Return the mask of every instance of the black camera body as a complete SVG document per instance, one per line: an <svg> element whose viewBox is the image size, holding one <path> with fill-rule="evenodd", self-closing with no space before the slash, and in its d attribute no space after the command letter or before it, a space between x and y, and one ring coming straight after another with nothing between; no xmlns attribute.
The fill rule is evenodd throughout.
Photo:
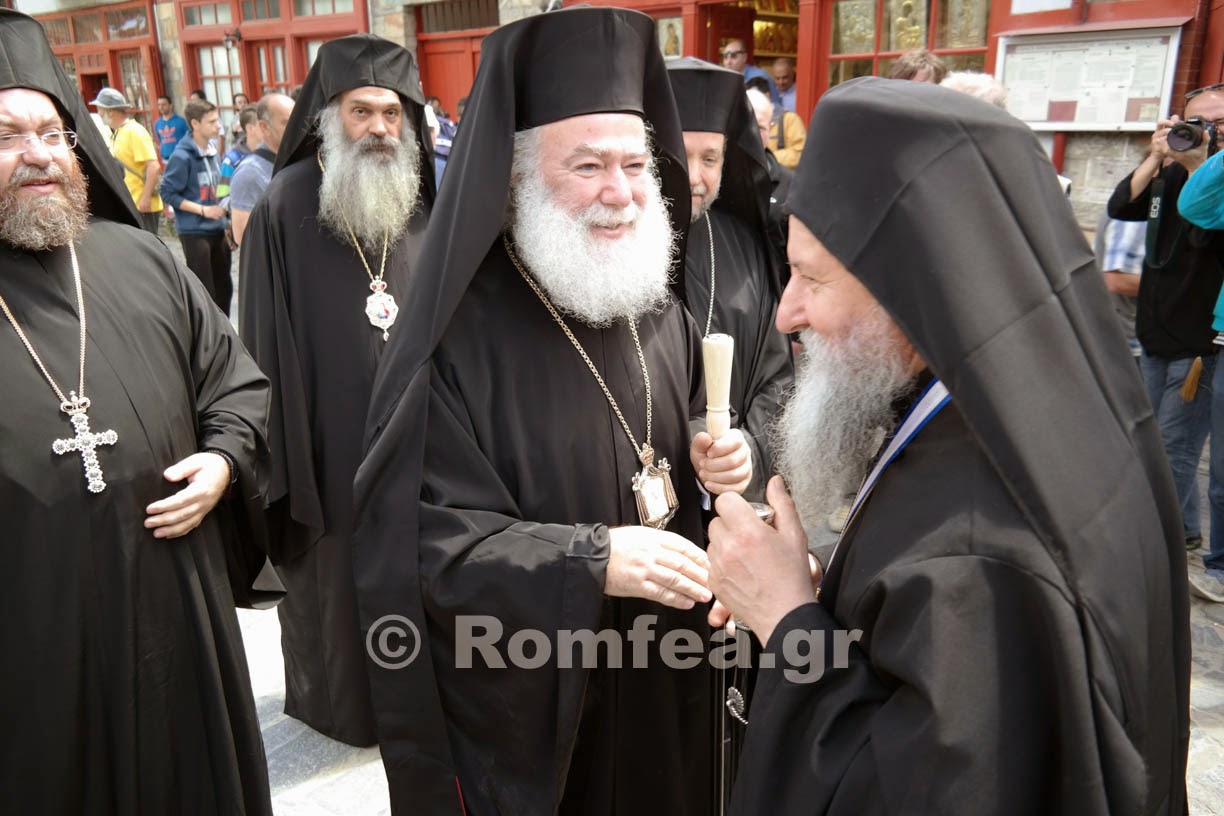
<svg viewBox="0 0 1224 816"><path fill-rule="evenodd" d="M1179 152L1185 152L1195 149L1202 141L1203 132L1209 133L1208 150L1208 155L1212 155L1219 149L1217 142L1218 132L1214 122L1198 117L1191 117L1172 126L1167 136L1167 144L1170 149Z"/></svg>

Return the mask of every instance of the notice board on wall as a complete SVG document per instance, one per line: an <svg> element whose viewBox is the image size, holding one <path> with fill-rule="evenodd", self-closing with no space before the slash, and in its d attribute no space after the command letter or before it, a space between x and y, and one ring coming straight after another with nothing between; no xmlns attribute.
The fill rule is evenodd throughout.
<svg viewBox="0 0 1224 816"><path fill-rule="evenodd" d="M1168 114L1181 28L1156 28L1000 37L996 74L1008 91L1008 110L1035 129L1065 131L1152 131L1156 120Z"/></svg>

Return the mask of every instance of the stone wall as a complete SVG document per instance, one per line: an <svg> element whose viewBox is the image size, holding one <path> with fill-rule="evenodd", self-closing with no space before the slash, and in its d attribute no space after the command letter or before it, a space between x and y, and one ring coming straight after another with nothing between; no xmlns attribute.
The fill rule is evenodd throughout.
<svg viewBox="0 0 1224 816"><path fill-rule="evenodd" d="M402 0L369 0L370 33L403 45L415 54L416 50L415 23L411 6L404 6Z"/></svg>
<svg viewBox="0 0 1224 816"><path fill-rule="evenodd" d="M1110 196L1120 180L1133 170L1142 160L1150 143L1151 133L1068 133L1062 174L1072 179L1071 203L1080 226L1087 230L1094 230Z"/></svg>
<svg viewBox="0 0 1224 816"><path fill-rule="evenodd" d="M186 101L189 91L186 87L182 51L174 5L172 0L160 0L153 5L164 86L164 93L172 97L176 110L181 112Z"/></svg>
<svg viewBox="0 0 1224 816"><path fill-rule="evenodd" d="M502 25L540 13L547 4L547 0L499 0L498 4L499 8L498 23Z"/></svg>

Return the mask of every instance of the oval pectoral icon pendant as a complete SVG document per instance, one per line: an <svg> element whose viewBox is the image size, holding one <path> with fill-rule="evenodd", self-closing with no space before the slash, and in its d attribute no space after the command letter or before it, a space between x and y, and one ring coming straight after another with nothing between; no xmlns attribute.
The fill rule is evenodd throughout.
<svg viewBox="0 0 1224 816"><path fill-rule="evenodd" d="M365 311L370 323L375 327L383 330L383 341L389 340L388 330L395 322L398 312L398 307L393 297L386 292L386 282L380 279L375 279L369 284L372 294L368 296Z"/></svg>

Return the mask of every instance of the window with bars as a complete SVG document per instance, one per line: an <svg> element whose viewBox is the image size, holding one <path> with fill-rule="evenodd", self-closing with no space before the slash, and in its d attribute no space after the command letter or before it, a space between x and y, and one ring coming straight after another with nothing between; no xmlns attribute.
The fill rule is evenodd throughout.
<svg viewBox="0 0 1224 816"><path fill-rule="evenodd" d="M281 17L279 0L242 0L242 16L243 20L275 19Z"/></svg>
<svg viewBox="0 0 1224 816"><path fill-rule="evenodd" d="M129 115L151 130L149 95L143 59L139 50L119 52L118 57L122 92L132 104Z"/></svg>
<svg viewBox="0 0 1224 816"><path fill-rule="evenodd" d="M69 20L66 18L40 20L48 39L49 43L53 46L66 46L72 44L72 35Z"/></svg>
<svg viewBox="0 0 1224 816"><path fill-rule="evenodd" d="M102 41L102 29L101 14L89 14L79 15L72 18L73 38L76 43L93 43Z"/></svg>
<svg viewBox="0 0 1224 816"><path fill-rule="evenodd" d="M498 0L448 0L419 6L422 33L436 33L497 26L499 21Z"/></svg>
<svg viewBox="0 0 1224 816"><path fill-rule="evenodd" d="M829 56L829 87L859 76L886 75L893 62L904 51L926 48L940 56L950 70L984 71L990 0L836 0L831 6L831 52Z"/></svg>
<svg viewBox="0 0 1224 816"><path fill-rule="evenodd" d="M73 56L64 56L57 58L65 73L72 83L79 87L77 76L76 62Z"/></svg>
<svg viewBox="0 0 1224 816"><path fill-rule="evenodd" d="M232 22L230 7L228 3L216 3L188 6L184 6L184 21L186 26L228 24Z"/></svg>
<svg viewBox="0 0 1224 816"><path fill-rule="evenodd" d="M314 16L347 13L353 13L353 0L294 0L294 16Z"/></svg>

